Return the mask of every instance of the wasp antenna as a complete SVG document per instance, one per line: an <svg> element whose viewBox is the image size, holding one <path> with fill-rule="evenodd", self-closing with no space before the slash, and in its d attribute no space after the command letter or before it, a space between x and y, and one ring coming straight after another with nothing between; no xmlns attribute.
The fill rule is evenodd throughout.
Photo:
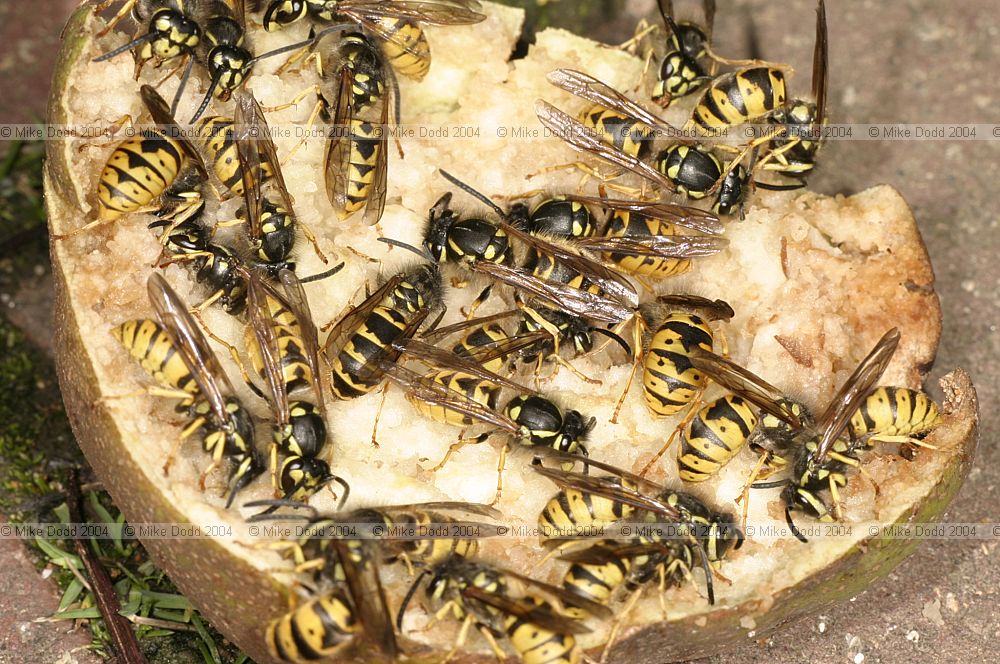
<svg viewBox="0 0 1000 664"><path fill-rule="evenodd" d="M145 43L153 40L158 36L157 33L150 32L123 45L105 54L93 59L93 62L100 62L108 60L122 53Z"/></svg>
<svg viewBox="0 0 1000 664"><path fill-rule="evenodd" d="M313 34L309 38L289 45L283 46L255 57L247 63L248 67L258 61L317 44L321 39L330 34L350 29L356 26L348 23L339 23L326 28L317 33Z"/></svg>
<svg viewBox="0 0 1000 664"><path fill-rule="evenodd" d="M794 523L789 509L787 504L785 508L785 513L786 521L796 538L800 541L804 543L808 543L808 539L804 537L804 536Z"/></svg>
<svg viewBox="0 0 1000 664"><path fill-rule="evenodd" d="M378 240L387 244L408 250L427 260L433 261L433 259L429 254L429 253L414 246L404 242L390 238L380 237Z"/></svg>
<svg viewBox="0 0 1000 664"><path fill-rule="evenodd" d="M176 117L178 105L189 80L194 64L194 58L189 58L188 64L183 74L171 104L170 111L171 117Z"/></svg>
<svg viewBox="0 0 1000 664"><path fill-rule="evenodd" d="M629 360L633 360L634 354L632 349L628 342L619 335L610 330L597 327L590 328L592 332L606 336L621 346L626 353Z"/></svg>
<svg viewBox="0 0 1000 664"><path fill-rule="evenodd" d="M706 577L706 586L709 604L714 606L715 602L714 587L711 569L704 543L700 540L696 540L698 545L703 570Z"/></svg>
<svg viewBox="0 0 1000 664"><path fill-rule="evenodd" d="M460 180L443 169L439 169L439 173L447 180L451 183L482 202L491 208L501 217L506 217L504 210L486 196Z"/></svg>
<svg viewBox="0 0 1000 664"><path fill-rule="evenodd" d="M407 592L397 614L396 623L397 630L401 631L405 611L417 590L422 579L428 574L428 570L425 569L416 577Z"/></svg>
<svg viewBox="0 0 1000 664"><path fill-rule="evenodd" d="M303 284L322 280L334 275L340 271L345 267L345 262L341 262L341 263L326 271L313 275L308 276L300 279L299 282Z"/></svg>
<svg viewBox="0 0 1000 664"><path fill-rule="evenodd" d="M777 481L763 482L756 482L751 485L751 488L756 489L761 489L776 488L787 484L787 480L775 480Z"/></svg>
<svg viewBox="0 0 1000 664"><path fill-rule="evenodd" d="M328 478L328 482L332 481L336 482L342 486L344 490L343 495L338 499L337 510L341 511L348 500L350 493L350 485L344 479L339 476L331 474Z"/></svg>
<svg viewBox="0 0 1000 664"><path fill-rule="evenodd" d="M189 120L189 124L194 124L201 116L204 113L208 106L220 81L220 77L214 77L202 102L194 116Z"/></svg>

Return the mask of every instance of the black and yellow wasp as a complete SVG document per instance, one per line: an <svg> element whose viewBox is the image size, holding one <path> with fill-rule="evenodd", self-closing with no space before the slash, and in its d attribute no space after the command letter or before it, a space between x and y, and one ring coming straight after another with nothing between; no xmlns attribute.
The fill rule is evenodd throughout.
<svg viewBox="0 0 1000 664"><path fill-rule="evenodd" d="M598 254L603 262L628 275L662 278L679 274L690 268L691 259L716 254L729 244L724 238L680 235L677 227L689 228L711 235L722 233L722 225L714 214L695 208L662 203L575 195L560 195L543 200L533 211L523 204L513 205L505 216L509 224L528 230L531 235L564 242L575 248ZM602 229L598 231L597 215L587 207L592 206L608 211Z"/></svg>
<svg viewBox="0 0 1000 664"><path fill-rule="evenodd" d="M743 535L731 514L714 511L693 495L656 484L639 476L603 462L580 458L572 459L561 453L547 453L537 457L533 469L557 484L562 490L548 501L539 518L539 523L547 526L553 536L543 541L562 549L589 542L589 538L581 539L574 537L574 531L594 526L606 526L618 521L639 519L641 514L675 526L674 536L697 549L705 568L709 601L714 603L714 593L709 567L717 567L729 551L742 545ZM602 476L544 466L546 460L561 462L578 461L586 468L591 466L608 474Z"/></svg>
<svg viewBox="0 0 1000 664"><path fill-rule="evenodd" d="M379 567L398 562L424 567L438 565L452 555L475 555L481 538L496 532L487 524L469 521L466 515L499 518L499 513L485 505L455 502L436 502L363 508L328 516L303 503L286 500L260 500L247 503L245 507L268 507L267 512L251 517L249 521L301 519L307 523L297 528L295 539L264 544L267 548L281 552L292 559L296 573L312 572L313 587L307 593L308 601L268 624L264 638L271 655L279 661L296 662L312 661L345 652L351 647L374 645L383 655L396 656L398 649L380 578ZM454 538L440 537L387 538L390 530L430 525L438 528L443 525L463 526L449 530L467 532L476 536ZM308 510L308 515L268 512L281 507Z"/></svg>
<svg viewBox="0 0 1000 664"><path fill-rule="evenodd" d="M312 245L317 256L326 264L327 259L320 249L314 234L295 216L292 199L284 180L269 127L259 104L251 92L241 92L237 98L234 120L234 140L239 166L239 180L242 184L245 206L244 214L247 239L254 266L263 269L271 276L284 269L295 269L291 257L297 231L301 230ZM269 181L279 200L274 201L265 194L265 181Z"/></svg>
<svg viewBox="0 0 1000 664"><path fill-rule="evenodd" d="M702 0L704 26L688 21L675 21L672 0L658 0L658 8L667 33L666 41L657 71L657 79L650 98L659 105L667 107L676 99L683 97L700 89L711 77L703 62L709 54L709 45L711 41L716 10L715 0Z"/></svg>
<svg viewBox="0 0 1000 664"><path fill-rule="evenodd" d="M820 0L817 7L816 37L813 64L813 103L800 100L787 101L785 73L788 67L760 61L749 61L746 66L715 78L702 94L692 113L688 126L703 135L717 135L736 125L763 119L783 127L783 131L773 144L774 149L786 148L774 155L774 170L792 175L810 170L799 170L798 158L803 158L805 164L813 164L819 143L817 133L821 130L825 103L828 50L825 8L824 1ZM783 161L781 156L794 150L798 152Z"/></svg>
<svg viewBox="0 0 1000 664"><path fill-rule="evenodd" d="M605 83L579 71L560 69L550 73L548 78L551 83L586 100L612 110L648 127L658 136L669 137L669 144L653 158L627 152L609 144L588 128L547 102L540 100L536 103L536 113L541 123L578 151L596 156L622 169L635 173L660 189L683 195L693 200L715 196L712 211L719 215L731 215L738 207L741 213L746 190L755 172L761 168L764 158L758 159L759 146L771 138L771 134L755 139L741 149L718 144L710 148L700 142L680 137L678 129L656 116ZM712 150L736 150L736 155L725 164ZM745 167L742 162L750 155L750 163Z"/></svg>
<svg viewBox="0 0 1000 664"><path fill-rule="evenodd" d="M202 11L205 4L204 0L126 0L109 24L96 35L101 38L109 32L130 12L138 25L147 25L147 32L131 41L96 58L97 62L108 60L136 48L136 75L137 80L144 63L151 61L158 67L163 63L180 58L188 58L193 64L193 58L204 37L201 22ZM95 5L94 14L101 13L118 0L106 0Z"/></svg>
<svg viewBox="0 0 1000 664"><path fill-rule="evenodd" d="M432 312L442 310L442 286L440 274L436 266L422 264L392 276L377 290L341 318L331 330L323 347L323 353L331 368L331 387L334 397L343 400L350 400L371 392L383 382L386 366L396 361L403 352L393 344L414 336Z"/></svg>
<svg viewBox="0 0 1000 664"><path fill-rule="evenodd" d="M322 22L346 21L358 25L365 33L379 38L385 58L399 74L420 81L429 70L431 62L430 48L421 25L467 25L481 22L486 17L476 11L479 7L477 0L271 0L265 11L263 22L265 29L270 31L295 22L309 15Z"/></svg>
<svg viewBox="0 0 1000 664"><path fill-rule="evenodd" d="M269 388L275 420L270 462L274 486L286 499L303 501L331 481L337 481L345 489L345 498L350 488L343 479L331 473L329 464L322 456L329 453L328 438L318 356L318 335L301 282L290 270L282 270L278 274L283 293L252 272L249 276L249 325L246 335L246 347L256 374L263 377ZM310 395L291 399L292 394L309 390ZM278 469L278 456L280 450L284 457Z"/></svg>
<svg viewBox="0 0 1000 664"><path fill-rule="evenodd" d="M770 141L767 151L767 157L762 164L763 170L792 179L802 187L815 166L817 154L822 142L822 133L825 123L829 65L827 23L826 19L825 2L820 0L817 7L816 38L812 70L812 100L792 99L768 116L768 122L782 128L782 132ZM774 188L770 184L757 182L763 188Z"/></svg>
<svg viewBox="0 0 1000 664"><path fill-rule="evenodd" d="M519 445L545 447L564 452L586 454L585 439L595 423L594 418L587 418L576 410L565 411L540 394L486 369L483 365L498 357L505 357L535 342L531 339L510 338L488 346L468 357L462 357L416 340L395 344L406 353L406 358L420 362L430 367L430 373L421 373L398 364L386 366L386 376L405 390L406 397L421 414L436 421L464 427L481 424L491 427L488 431L475 437L461 439L450 446L444 458L433 470L441 469L459 449L470 444L478 444L497 433L504 433ZM494 502L498 501L502 491L502 474L505 466L509 443L505 442L499 454L497 489ZM514 395L500 408L500 396L504 388Z"/></svg>
<svg viewBox="0 0 1000 664"><path fill-rule="evenodd" d="M153 392L182 399L178 407L186 409L190 421L180 436L178 445L196 432L201 436L204 451L211 456L212 462L201 474L200 485L204 491L206 477L227 458L230 466L226 507L230 506L238 492L264 471L264 463L255 445L255 421L237 397L217 358L180 297L157 272L148 279L148 294L157 317L157 322L149 320L127 321L114 332L130 353L167 391ZM176 451L176 446L164 464L164 472L168 473Z"/></svg>
<svg viewBox="0 0 1000 664"><path fill-rule="evenodd" d="M333 109L332 130L326 150L324 171L327 195L339 219L345 219L364 208L364 223L374 224L381 218L384 208L387 184L388 152L388 121L390 106L395 108L397 125L399 108L398 87L391 71L384 66L383 56L371 39L361 32L351 32L342 36L324 67L327 77L326 89L331 98L320 101L325 107Z"/></svg>
<svg viewBox="0 0 1000 664"><path fill-rule="evenodd" d="M202 203L201 187L207 177L207 172L198 151L180 130L166 102L152 86L144 85L140 87L140 97L156 128L142 130L138 135L118 143L108 159L97 181L96 194L97 212L96 219L65 235L54 235L54 239L65 239L88 231L99 225L114 221L128 214L169 208L178 213L194 210Z"/></svg>
<svg viewBox="0 0 1000 664"><path fill-rule="evenodd" d="M469 627L475 627L484 637L499 661L506 660L506 654L496 641L503 636L525 664L576 664L582 660L582 653L574 636L592 631L584 623L564 615L563 608L569 606L604 619L612 615L607 608L559 588L503 568L456 554L423 571L412 584L397 614L397 627L402 633L406 610L426 576L424 594L438 618L451 617L464 622L459 637L444 660L450 659L462 646Z"/></svg>
<svg viewBox="0 0 1000 664"><path fill-rule="evenodd" d="M790 476L783 480L753 483L753 488L782 487L781 498L785 505L786 520L794 535L802 542L807 540L793 523L791 512L801 510L824 522L843 519L840 490L848 484L848 470L860 467L860 453L878 440L862 435L856 438L842 438L848 432L853 418L864 418L863 413L878 401L879 393L890 388L872 389L879 380L890 362L900 338L899 329L893 328L886 332L840 388L812 426L793 428L789 435L791 449L778 451L775 456L787 455L777 465L789 468ZM923 417L917 416L912 430L923 429ZM830 504L819 493L829 490Z"/></svg>

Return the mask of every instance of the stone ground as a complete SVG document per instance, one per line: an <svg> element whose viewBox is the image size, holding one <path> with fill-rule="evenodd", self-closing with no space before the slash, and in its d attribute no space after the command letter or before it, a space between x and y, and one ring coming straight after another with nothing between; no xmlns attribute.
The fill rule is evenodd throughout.
<svg viewBox="0 0 1000 664"><path fill-rule="evenodd" d="M995 521L1000 493L1000 453L990 445L1000 426L1000 418L991 405L997 403L1000 339L997 331L1000 272L993 266L1000 247L1000 211L994 197L1000 176L1000 142L981 135L974 141L840 141L828 143L811 186L825 193L852 193L882 181L898 187L913 207L935 267L944 314L944 333L933 379L958 366L971 370L983 408L979 460L946 518L956 522ZM831 52L830 115L835 122L962 123L997 122L995 73L1000 65L1000 20L993 0L902 0L895 2L829 0ZM829 662L943 662L984 660L996 652L991 645L1000 635L1000 562L994 541L939 541L926 543L899 570L847 604L788 627L761 642L753 641L709 661L740 664L762 660ZM0 82L0 122L27 122L41 118L60 27L74 0L4 0L0 5ZM56 605L54 588L32 573L20 551L0 542L0 662L87 661L87 654L72 651L88 639L66 634L67 626L30 623L32 617L45 615ZM807 81L813 38L813 1L722 0L717 23L717 39L731 53L746 52L748 25L754 27L763 58L799 64L799 80ZM50 280L44 275L8 295L7 315L46 346ZM629 3L629 14L600 24L593 34L618 42L635 15L652 8L651 0ZM697 11L697 3L677 0L681 18Z"/></svg>

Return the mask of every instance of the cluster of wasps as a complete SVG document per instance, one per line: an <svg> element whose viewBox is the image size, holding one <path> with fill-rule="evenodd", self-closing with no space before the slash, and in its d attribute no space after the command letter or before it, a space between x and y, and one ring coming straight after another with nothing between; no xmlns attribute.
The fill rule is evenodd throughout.
<svg viewBox="0 0 1000 664"><path fill-rule="evenodd" d="M676 20L669 0L658 2L664 24L644 32L658 66L649 97L664 109L697 94L688 126L702 137L690 140L635 100L583 72L560 68L548 80L588 103L576 118L540 100L538 119L574 148L641 177L645 187L631 198L549 192L534 207L520 202L505 209L443 169L442 178L486 207L480 214L459 213L448 191L430 208L422 247L383 238L423 259L391 276L334 324L322 344L303 285L335 276L342 263L318 275L298 277L292 251L301 232L326 264L316 239L296 216L261 104L245 88L255 61L302 49L318 51L326 73L319 95L337 132L328 139L324 175L329 202L342 219L359 213L371 225L382 216L388 184L386 126L400 103L396 74L420 80L430 69L430 48L421 25L464 25L484 20L476 0L268 0L261 19L267 31L307 18L318 28L309 40L254 55L246 18L258 9L241 0L126 0L102 36L131 12L142 34L96 58L102 62L132 51L138 80L144 65L173 65L181 81L170 104L149 84L139 88L153 128L115 146L98 180L96 216L71 237L131 214L149 213L163 249L160 264L185 263L210 295L191 308L157 272L147 282L154 317L123 322L112 332L158 384L148 392L174 399L187 420L177 444L197 435L211 460L200 479L227 465L226 505L268 470L276 498L245 504L265 509L250 519L305 520L302 538L269 544L311 580L298 586L305 598L268 626L265 642L276 661L305 662L334 658L356 647L394 660L406 654L395 638L420 587L438 620L450 615L463 623L453 655L474 626L503 660L502 638L528 663L578 662L584 656L575 638L592 630L587 621L612 619L611 603L628 594L624 616L646 586L691 583L700 567L710 604L724 558L744 542L737 517L689 493L644 478L679 433L678 472L684 483L706 482L746 447L760 456L745 490L779 488L790 531L806 542L792 518L797 510L824 522L843 519L841 492L868 449L894 442L911 452L940 419L937 407L923 392L877 386L900 340L897 330L888 330L820 414L729 359L717 325L735 315L726 302L675 292L642 303L637 285L687 272L698 259L724 250L724 219L740 212L753 188L801 188L815 166L826 107L827 37L825 7L818 3L811 99L787 99L784 67L765 62L723 59L711 47L714 1L703 2L704 24ZM548 550L569 564L559 585L551 585L485 561L474 536L383 541L350 530L358 525L467 524L502 516L492 506L451 501L342 510L351 489L332 469L325 399L350 400L397 385L419 413L433 420L485 432L453 444L438 469L461 447L501 435L496 499L511 446L532 448L530 468L558 486L539 517ZM563 367L594 383L572 366L573 357L622 350L640 375L644 402L655 417L686 415L652 462L638 475L591 458L585 442L596 421L517 381L524 367ZM238 396L207 337L228 348L250 390L271 407L270 442L258 444L259 422ZM444 273L488 283L461 323L439 326L446 309ZM210 81L193 119L199 140L185 139L175 114L194 66L203 67ZM217 305L245 325L244 352L202 329L200 311ZM379 568L402 563L415 578L394 616L383 588ZM591 527L669 524L669 534L593 539L578 535ZM735 147L713 140L720 131L749 121L770 126L762 137ZM210 222L206 204L213 195L243 197L239 220ZM341 488L338 512L322 514L307 504L313 494L335 484ZM512 309L476 318L475 309L498 291L509 293ZM217 228L239 225L239 247L215 239ZM233 114L202 117L212 103L226 104L233 97ZM701 403L710 383L725 389L723 397ZM654 135L673 137L654 157Z"/></svg>

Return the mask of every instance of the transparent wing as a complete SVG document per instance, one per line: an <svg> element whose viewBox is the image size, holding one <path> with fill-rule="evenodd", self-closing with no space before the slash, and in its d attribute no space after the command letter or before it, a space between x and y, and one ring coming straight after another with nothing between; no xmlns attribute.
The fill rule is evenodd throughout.
<svg viewBox="0 0 1000 664"><path fill-rule="evenodd" d="M334 540L333 545L336 550L343 568L347 586L354 603L367 640L385 655L395 660L399 653L392 619L376 561L377 553L361 542L361 549L364 553L363 560L357 562L346 542Z"/></svg>
<svg viewBox="0 0 1000 664"><path fill-rule="evenodd" d="M665 191L672 192L677 188L672 181L654 167L637 157L627 154L602 140L592 131L583 126L580 122L543 100L537 100L535 106L536 114L540 122L576 150L585 153L592 154L640 176Z"/></svg>
<svg viewBox="0 0 1000 664"><path fill-rule="evenodd" d="M738 396L742 397L762 410L773 415L797 428L802 426L800 419L783 400L785 396L780 390L750 371L727 359L707 351L701 351L691 355L690 360L693 366L701 370L711 379Z"/></svg>
<svg viewBox="0 0 1000 664"><path fill-rule="evenodd" d="M718 253L728 247L729 243L728 239L717 237L683 236L646 236L628 237L606 236L592 236L592 237L573 240L573 244L582 248L594 251L609 252L639 257L662 258L688 258L710 256Z"/></svg>
<svg viewBox="0 0 1000 664"><path fill-rule="evenodd" d="M708 234L715 235L721 234L724 230L724 226L716 215L708 211L693 207L677 205L653 201L640 201L624 199L612 199L594 196L570 195L567 199L614 209L633 211L680 226Z"/></svg>
<svg viewBox="0 0 1000 664"><path fill-rule="evenodd" d="M181 130L170 110L170 106L152 86L144 84L140 89L140 95L153 120L166 134L179 143L184 151L204 178L208 179L208 172L201 154L186 136L187 134Z"/></svg>
<svg viewBox="0 0 1000 664"><path fill-rule="evenodd" d="M898 327L888 330L845 382L817 421L817 427L822 433L815 457L815 463L821 464L850 421L851 417L881 377L892 358L900 339Z"/></svg>
<svg viewBox="0 0 1000 664"><path fill-rule="evenodd" d="M148 279L147 286L150 301L159 319L198 385L201 393L208 402L219 424L225 424L229 422L224 393L230 395L234 393L231 385L218 360L185 304L159 273L152 273Z"/></svg>
<svg viewBox="0 0 1000 664"><path fill-rule="evenodd" d="M335 109L333 124L334 135L328 138L327 152L325 162L325 182L328 198L333 206L339 210L345 210L347 206L348 176L350 171L350 134L353 117L351 86L351 73L347 67L342 67L338 77L338 92L334 107Z"/></svg>
<svg viewBox="0 0 1000 664"><path fill-rule="evenodd" d="M279 426L286 426L290 420L289 400L283 373L279 343L275 329L269 297L283 307L285 301L260 279L256 273L250 272L248 280L248 310L251 328L259 350L265 377L272 395L272 406Z"/></svg>
<svg viewBox="0 0 1000 664"><path fill-rule="evenodd" d="M304 289L298 277L291 270L283 269L279 272L278 277L283 286L287 305L298 324L305 357L314 377L313 386L316 402L321 413L325 413L325 407L320 384L319 346L318 333Z"/></svg>

